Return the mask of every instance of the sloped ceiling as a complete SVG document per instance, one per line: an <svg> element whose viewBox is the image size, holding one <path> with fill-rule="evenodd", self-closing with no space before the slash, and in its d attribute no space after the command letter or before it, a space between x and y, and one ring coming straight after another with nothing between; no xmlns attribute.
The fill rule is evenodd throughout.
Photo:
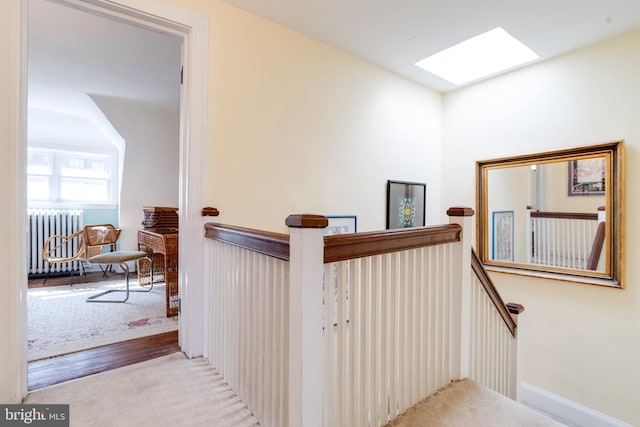
<svg viewBox="0 0 640 427"><path fill-rule="evenodd" d="M119 21L114 18L96 15L82 10L46 0L28 0L28 38L29 140L46 140L50 143L63 142L67 144L98 144L114 139L114 129L109 126L104 116L91 100L91 96L98 95L128 99L172 110L178 114L180 94L181 38L173 35Z"/></svg>
<svg viewBox="0 0 640 427"><path fill-rule="evenodd" d="M162 105L175 109L179 102L181 39L176 36L93 14L46 0L29 0L28 19L28 53L29 81L63 90L81 91L85 93L125 98Z"/></svg>

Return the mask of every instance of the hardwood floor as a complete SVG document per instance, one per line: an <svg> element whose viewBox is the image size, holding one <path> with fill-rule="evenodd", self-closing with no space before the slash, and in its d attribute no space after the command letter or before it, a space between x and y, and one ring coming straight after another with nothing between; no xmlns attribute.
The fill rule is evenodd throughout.
<svg viewBox="0 0 640 427"><path fill-rule="evenodd" d="M28 289L48 286L73 285L78 284L99 282L106 281L113 281L124 280L124 273L109 272L106 277L102 272L89 272L84 275L77 275L68 276L68 275L56 277L52 276L48 277L32 278L28 279Z"/></svg>
<svg viewBox="0 0 640 427"><path fill-rule="evenodd" d="M29 391L97 373L159 357L180 351L178 344L178 331L136 339L60 356L31 362L28 363L28 387Z"/></svg>
<svg viewBox="0 0 640 427"><path fill-rule="evenodd" d="M28 390L32 391L44 387L147 360L180 351L178 344L178 331L131 340L32 362L28 362ZM28 288L35 288L45 286L70 285L111 280L124 280L124 273L109 273L107 278L100 272L92 272L82 276L70 276L42 278L28 280Z"/></svg>

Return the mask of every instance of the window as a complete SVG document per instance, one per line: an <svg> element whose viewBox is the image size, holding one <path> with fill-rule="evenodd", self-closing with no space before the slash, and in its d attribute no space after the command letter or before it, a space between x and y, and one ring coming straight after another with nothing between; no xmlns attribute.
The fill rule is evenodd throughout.
<svg viewBox="0 0 640 427"><path fill-rule="evenodd" d="M97 204L115 204L116 174L116 164L115 153L88 152L35 147L28 147L27 174L27 197L30 204L41 204L45 202L49 205L54 204L76 205Z"/></svg>

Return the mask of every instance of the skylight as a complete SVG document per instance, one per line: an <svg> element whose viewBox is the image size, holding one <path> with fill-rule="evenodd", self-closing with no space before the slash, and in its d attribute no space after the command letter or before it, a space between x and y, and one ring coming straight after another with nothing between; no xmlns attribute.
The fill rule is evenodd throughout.
<svg viewBox="0 0 640 427"><path fill-rule="evenodd" d="M509 69L521 64L537 59L539 56L500 27L498 27L485 33L479 35L439 52L416 63L415 65L454 84L459 85Z"/></svg>

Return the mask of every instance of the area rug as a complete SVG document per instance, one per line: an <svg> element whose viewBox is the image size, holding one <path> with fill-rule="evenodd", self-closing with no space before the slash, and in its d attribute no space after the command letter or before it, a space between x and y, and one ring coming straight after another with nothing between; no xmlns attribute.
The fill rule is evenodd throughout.
<svg viewBox="0 0 640 427"><path fill-rule="evenodd" d="M69 416L70 426L115 427L166 427L182 426L247 427L259 426L258 421L221 376L203 358L187 359L181 352L45 388L31 393L24 399L23 404L69 404Z"/></svg>
<svg viewBox="0 0 640 427"><path fill-rule="evenodd" d="M167 318L165 310L165 286L156 284L150 293L131 293L128 301L122 304L102 303L88 303L84 300L89 296L107 289L123 289L125 285L123 280L97 283L35 288L28 290L28 360L32 361L136 338L178 330L178 317ZM122 298L124 293L112 293L104 298ZM136 281L131 281L131 289L140 289Z"/></svg>

